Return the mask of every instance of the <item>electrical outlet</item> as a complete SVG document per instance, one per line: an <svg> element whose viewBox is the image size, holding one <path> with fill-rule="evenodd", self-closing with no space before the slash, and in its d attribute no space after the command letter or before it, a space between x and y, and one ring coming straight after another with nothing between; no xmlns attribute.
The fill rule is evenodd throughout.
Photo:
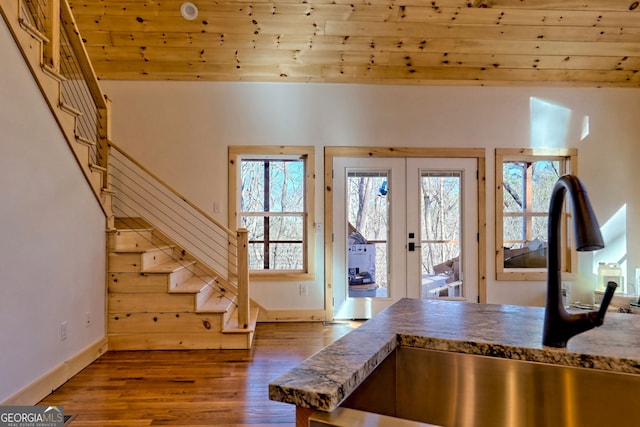
<svg viewBox="0 0 640 427"><path fill-rule="evenodd" d="M90 327L91 321L91 319L90 312L86 312L85 315L85 327Z"/></svg>
<svg viewBox="0 0 640 427"><path fill-rule="evenodd" d="M60 326L60 334L61 341L63 341L67 340L68 334L67 325L68 327L67 321L63 321Z"/></svg>
<svg viewBox="0 0 640 427"><path fill-rule="evenodd" d="M308 291L307 286L306 284L300 284L299 287L299 292L300 296L306 296L308 295Z"/></svg>

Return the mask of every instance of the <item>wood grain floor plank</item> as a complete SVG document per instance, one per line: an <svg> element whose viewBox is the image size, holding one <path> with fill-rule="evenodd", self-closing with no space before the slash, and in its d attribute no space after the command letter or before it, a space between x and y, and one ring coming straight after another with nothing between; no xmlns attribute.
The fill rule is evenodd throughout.
<svg viewBox="0 0 640 427"><path fill-rule="evenodd" d="M108 352L43 400L40 405L62 405L66 414L76 415L69 427L117 426L122 427L155 426L192 426L249 427L295 426L295 406L268 400L268 383L358 326L357 322L331 324L315 323L261 323L257 325L253 350L132 351Z"/></svg>

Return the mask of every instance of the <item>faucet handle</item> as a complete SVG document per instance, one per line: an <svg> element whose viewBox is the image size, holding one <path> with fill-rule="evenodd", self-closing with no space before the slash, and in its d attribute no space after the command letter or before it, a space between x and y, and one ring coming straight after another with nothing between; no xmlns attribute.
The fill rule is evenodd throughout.
<svg viewBox="0 0 640 427"><path fill-rule="evenodd" d="M614 281L609 281L604 295L600 305L599 311L597 313L596 322L598 326L602 325L607 309L613 297L615 291L618 285Z"/></svg>

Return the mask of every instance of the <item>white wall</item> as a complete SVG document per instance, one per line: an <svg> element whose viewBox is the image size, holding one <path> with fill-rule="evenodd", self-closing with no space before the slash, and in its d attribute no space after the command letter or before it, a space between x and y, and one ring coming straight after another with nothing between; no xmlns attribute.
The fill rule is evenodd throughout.
<svg viewBox="0 0 640 427"><path fill-rule="evenodd" d="M12 396L105 335L105 218L83 175L18 50L4 22L0 18L0 56L2 60L0 86L0 255L0 383L0 403ZM68 339L62 343L60 324L65 320L68 324ZM91 314L91 325L85 328L85 312Z"/></svg>
<svg viewBox="0 0 640 427"><path fill-rule="evenodd" d="M494 148L543 146L579 148L579 174L584 180L601 223L605 223L621 205L627 204L626 229L629 267L640 266L640 255L638 226L640 194L636 187L640 173L633 165L639 154L640 122L640 89L374 86L369 85L171 82L103 82L103 88L113 101L113 139L208 212L213 212L213 202L220 202L223 208L217 218L227 222L227 146L232 145L312 145L316 147L316 221L323 223L323 146L470 147L487 149L488 302L533 305L543 305L546 289L543 282L495 282L494 253ZM309 297L298 297L297 283L266 283L253 285L252 296L265 307L272 309L307 309L323 307L323 277L320 263L318 281L311 286ZM573 286L574 298L589 299L593 276L589 274ZM589 272L592 255L581 257L582 270ZM583 137L584 123L588 120L589 134Z"/></svg>

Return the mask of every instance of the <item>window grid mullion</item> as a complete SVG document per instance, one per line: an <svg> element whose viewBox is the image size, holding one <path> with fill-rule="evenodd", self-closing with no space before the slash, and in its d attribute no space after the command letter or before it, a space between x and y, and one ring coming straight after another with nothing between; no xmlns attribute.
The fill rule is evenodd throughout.
<svg viewBox="0 0 640 427"><path fill-rule="evenodd" d="M308 212L307 190L309 177L306 171L308 158L313 154L295 155L282 152L282 147L278 147L277 154L268 150L264 155L256 153L252 155L236 154L237 164L241 169L239 177L242 184L238 206L240 210L236 211L235 218L248 226L250 237L249 243L252 250L250 257L250 268L253 274L262 271L271 273L284 272L297 272L308 274L311 270L308 265L308 254L309 222L313 215ZM252 152L253 147L247 149ZM313 189L308 190L313 194Z"/></svg>
<svg viewBox="0 0 640 427"><path fill-rule="evenodd" d="M270 227L269 229L270 222L269 217L265 216L263 220L264 243L263 246L263 269L268 270L270 266ZM270 163L267 159L264 162L264 197L263 201L264 205L264 210L269 213L270 209Z"/></svg>

